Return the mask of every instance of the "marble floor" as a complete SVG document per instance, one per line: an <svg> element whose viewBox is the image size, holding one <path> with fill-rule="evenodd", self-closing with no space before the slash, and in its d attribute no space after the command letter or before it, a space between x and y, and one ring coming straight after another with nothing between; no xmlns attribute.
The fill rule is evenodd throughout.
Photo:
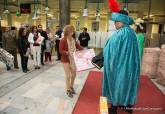
<svg viewBox="0 0 165 114"><path fill-rule="evenodd" d="M88 74L89 71L79 72L78 71L77 76L75 81L75 85L76 95L72 98L70 98L66 96L65 85L65 77L64 73L63 68L60 62L56 62L58 63L44 66L44 67L48 67L48 69L41 68L43 69L39 70L39 73L34 76L23 84L20 85L6 94L5 95L1 95L0 100L0 114L71 114L75 104L81 91ZM24 78L34 74L36 72L34 71L22 76L19 77L24 77ZM12 84L8 88L15 86L15 83ZM22 80L18 79L20 80L16 80L18 84ZM20 76L22 73L21 74L18 73ZM13 76L15 76L14 73ZM2 89L3 85L1 88Z"/></svg>
<svg viewBox="0 0 165 114"><path fill-rule="evenodd" d="M44 66L39 70L34 70L32 63L32 60L29 60L29 66L30 70L31 71L26 74L21 72L21 69L18 70L6 71L3 64L1 62L0 65L0 114L71 114L76 102L77 101L84 84L87 78L89 71L78 72L76 77L75 84L76 95L72 98L67 97L65 89L65 76L63 68L60 62L54 62L50 64L47 64ZM156 85L165 93L165 88L164 88L160 86L153 80ZM92 69L95 70L97 69Z"/></svg>

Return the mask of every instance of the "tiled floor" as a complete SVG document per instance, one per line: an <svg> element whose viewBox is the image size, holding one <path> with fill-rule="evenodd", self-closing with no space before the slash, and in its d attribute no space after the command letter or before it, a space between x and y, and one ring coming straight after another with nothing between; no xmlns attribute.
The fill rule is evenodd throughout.
<svg viewBox="0 0 165 114"><path fill-rule="evenodd" d="M66 96L65 85L65 76L63 68L60 62L55 62L51 64L48 64L43 67L39 70L34 70L32 62L30 59L29 64L30 62L29 67L31 70L29 73L25 74L21 72L21 69L17 70L9 71L5 71L5 67L1 64L0 73L0 114L71 114L71 113L78 98L85 82L89 71L78 72L77 75L75 82L75 86L76 94L73 98L69 98ZM165 93L165 88L162 87L155 83L161 90Z"/></svg>
<svg viewBox="0 0 165 114"><path fill-rule="evenodd" d="M87 76L88 72L88 71L81 72L77 73L77 76L75 82L75 86L76 94L73 98L69 98L66 96L65 85L65 77L64 73L63 68L60 62L59 62L54 65L49 66L49 69L48 69L43 72L42 73L43 68L40 70L41 72L30 80L18 87L13 90L7 94L2 96L0 99L0 114L71 114L73 108L77 100L79 95ZM31 73L23 76L25 77L34 73L35 72L31 72ZM23 80L19 80L18 79L18 84L19 82Z"/></svg>

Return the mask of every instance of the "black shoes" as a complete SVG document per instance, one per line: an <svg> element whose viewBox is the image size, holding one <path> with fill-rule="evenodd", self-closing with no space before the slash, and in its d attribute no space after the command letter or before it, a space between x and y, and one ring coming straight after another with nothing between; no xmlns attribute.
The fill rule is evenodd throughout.
<svg viewBox="0 0 165 114"><path fill-rule="evenodd" d="M25 70L30 71L28 68Z"/></svg>
<svg viewBox="0 0 165 114"><path fill-rule="evenodd" d="M133 107L132 105L122 106L114 106L112 104L111 108L108 108L108 114L117 114L117 108L119 107L119 108L124 110L126 112L130 114L134 113L133 112L132 106Z"/></svg>
<svg viewBox="0 0 165 114"><path fill-rule="evenodd" d="M11 70L11 68L9 67L7 67L7 71Z"/></svg>
<svg viewBox="0 0 165 114"><path fill-rule="evenodd" d="M132 106L133 107L132 105L127 105L124 109L124 111L129 112L127 113L132 114L133 112Z"/></svg>
<svg viewBox="0 0 165 114"><path fill-rule="evenodd" d="M71 90L72 94L76 94L76 93L73 87L71 87Z"/></svg>
<svg viewBox="0 0 165 114"><path fill-rule="evenodd" d="M17 66L13 68L18 69L20 68Z"/></svg>
<svg viewBox="0 0 165 114"><path fill-rule="evenodd" d="M73 94L72 94L71 90L67 90L67 93L65 93L69 96L67 97L73 98Z"/></svg>
<svg viewBox="0 0 165 114"><path fill-rule="evenodd" d="M111 106L111 108L108 108L108 114L117 114L117 106Z"/></svg>
<svg viewBox="0 0 165 114"><path fill-rule="evenodd" d="M56 61L60 61L60 59L56 59Z"/></svg>
<svg viewBox="0 0 165 114"><path fill-rule="evenodd" d="M133 112L132 106L133 107L132 105L128 105L126 106L119 106L119 108L130 114L134 113Z"/></svg>
<svg viewBox="0 0 165 114"><path fill-rule="evenodd" d="M35 69L40 69L40 67L39 66L35 66Z"/></svg>
<svg viewBox="0 0 165 114"><path fill-rule="evenodd" d="M73 98L73 94L77 94L76 93L73 87L71 87L71 90L67 90L67 93L68 97Z"/></svg>
<svg viewBox="0 0 165 114"><path fill-rule="evenodd" d="M23 70L24 73L27 73L27 70Z"/></svg>

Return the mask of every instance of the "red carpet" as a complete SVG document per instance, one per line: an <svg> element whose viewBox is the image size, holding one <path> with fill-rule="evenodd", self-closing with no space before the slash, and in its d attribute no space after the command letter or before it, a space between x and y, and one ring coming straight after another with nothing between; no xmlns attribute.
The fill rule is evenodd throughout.
<svg viewBox="0 0 165 114"><path fill-rule="evenodd" d="M147 76L141 76L140 86L139 89L138 100L137 104L134 108L134 110L133 114L165 114L165 96L150 80ZM102 74L101 72L91 71L81 93L76 105L74 109L72 114L99 114L99 99L101 95ZM119 109L118 114L129 114L125 112Z"/></svg>

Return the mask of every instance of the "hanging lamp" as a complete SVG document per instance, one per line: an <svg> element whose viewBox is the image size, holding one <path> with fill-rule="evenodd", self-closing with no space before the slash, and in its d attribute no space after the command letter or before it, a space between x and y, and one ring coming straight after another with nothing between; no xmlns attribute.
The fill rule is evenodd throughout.
<svg viewBox="0 0 165 114"><path fill-rule="evenodd" d="M123 10L128 11L128 0L125 0L125 1L124 5Z"/></svg>
<svg viewBox="0 0 165 114"><path fill-rule="evenodd" d="M16 12L16 16L21 16L21 14L19 10Z"/></svg>
<svg viewBox="0 0 165 114"><path fill-rule="evenodd" d="M34 0L34 10L34 14L32 18L34 20L38 19L37 16L36 10L36 6L35 5L36 5L36 1Z"/></svg>
<svg viewBox="0 0 165 114"><path fill-rule="evenodd" d="M85 6L83 10L83 15L84 17L88 16L88 12L87 5L87 0L85 0Z"/></svg>
<svg viewBox="0 0 165 114"><path fill-rule="evenodd" d="M41 14L40 7L39 9L40 3L39 5L39 0L37 0L37 9L36 13L39 14Z"/></svg>
<svg viewBox="0 0 165 114"><path fill-rule="evenodd" d="M6 14L10 13L8 9L8 7L7 0L4 0L4 12L2 13Z"/></svg>
<svg viewBox="0 0 165 114"><path fill-rule="evenodd" d="M19 7L20 5L18 0L17 1L18 9L16 13L16 16L21 16L21 13Z"/></svg>
<svg viewBox="0 0 165 114"><path fill-rule="evenodd" d="M45 8L46 14L48 10L49 12L48 1L49 0L45 0L45 5L46 3Z"/></svg>
<svg viewBox="0 0 165 114"><path fill-rule="evenodd" d="M100 9L99 4L100 6L99 2L101 1L98 0L96 12L95 17L96 17L96 21L100 21Z"/></svg>
<svg viewBox="0 0 165 114"><path fill-rule="evenodd" d="M34 20L38 19L37 16L36 12L35 12L32 18Z"/></svg>

